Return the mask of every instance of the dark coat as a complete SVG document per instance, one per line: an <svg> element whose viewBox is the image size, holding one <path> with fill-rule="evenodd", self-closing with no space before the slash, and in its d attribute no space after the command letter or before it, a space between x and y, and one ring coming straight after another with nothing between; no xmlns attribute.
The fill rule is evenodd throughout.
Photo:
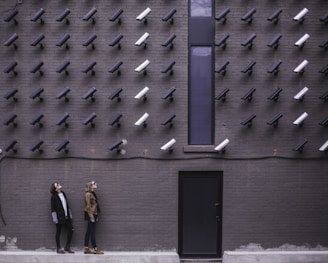
<svg viewBox="0 0 328 263"><path fill-rule="evenodd" d="M67 219L72 219L71 212L69 207L68 200L64 192L62 192L66 200L67 206L67 217L65 217L65 212L60 199L57 193L52 194L51 199L51 211L52 213L55 212L57 216L58 222L60 224L65 224Z"/></svg>

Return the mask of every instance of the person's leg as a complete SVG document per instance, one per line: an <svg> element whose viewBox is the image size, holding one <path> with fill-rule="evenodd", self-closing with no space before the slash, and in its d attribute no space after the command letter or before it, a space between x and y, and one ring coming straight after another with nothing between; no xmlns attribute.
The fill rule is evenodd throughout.
<svg viewBox="0 0 328 263"><path fill-rule="evenodd" d="M71 253L75 253L71 250L71 247L70 247L73 234L74 230L72 223L72 222L70 219L66 221L67 231L68 231L67 236L67 240L66 245L64 250L67 252Z"/></svg>
<svg viewBox="0 0 328 263"><path fill-rule="evenodd" d="M64 254L62 253L66 253L61 249L60 243L60 240L62 225L60 224L56 224L56 239L57 253Z"/></svg>

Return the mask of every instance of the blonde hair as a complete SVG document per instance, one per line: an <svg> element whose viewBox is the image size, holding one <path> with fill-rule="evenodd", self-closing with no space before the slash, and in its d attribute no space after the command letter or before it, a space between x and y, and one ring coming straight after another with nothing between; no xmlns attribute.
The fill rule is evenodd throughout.
<svg viewBox="0 0 328 263"><path fill-rule="evenodd" d="M87 183L85 187L85 192L91 192L92 191L92 187L96 184L95 181L91 181Z"/></svg>

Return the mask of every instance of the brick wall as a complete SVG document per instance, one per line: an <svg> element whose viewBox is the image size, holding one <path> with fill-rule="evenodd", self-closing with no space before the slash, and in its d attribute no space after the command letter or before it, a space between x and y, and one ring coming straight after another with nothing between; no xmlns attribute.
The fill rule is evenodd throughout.
<svg viewBox="0 0 328 263"><path fill-rule="evenodd" d="M251 242L257 242L266 247L278 246L284 243L326 245L328 211L324 204L327 185L327 155L317 150L327 139L327 129L317 124L327 116L327 103L318 98L326 91L327 77L317 71L327 63L327 51L317 46L325 39L326 25L318 19L328 10L326 1L278 2L216 2L215 13L230 7L226 25L216 21L216 41L224 34L230 35L225 49L215 47L215 67L229 59L226 75L215 74L215 90L216 96L224 87L229 88L226 101L215 101L215 141L219 144L225 137L231 140L224 155L212 151L188 153L183 151L188 141L188 10L186 2L169 1L154 3L143 1L121 1L117 2L81 1L78 5L72 1L39 1L31 3L24 1L18 7L17 24L0 21L1 42L5 42L15 32L19 37L15 42L19 48L0 46L0 65L2 70L12 61L18 61L17 75L1 73L0 117L3 122L12 112L17 114L17 127L1 125L0 144L2 148L13 139L17 140L17 153L4 153L0 166L0 200L7 226L0 225L0 234L18 237L18 246L25 249L54 246L54 227L51 222L49 185L55 181L61 182L69 198L75 219L74 246L82 247L85 224L82 211L84 184L91 179L99 182L98 193L103 210L98 230L98 244L105 249L120 250L169 249L178 248L178 172L182 170L220 170L224 171L223 249L232 249ZM126 155L120 155L107 148L121 138L127 138ZM304 6L310 10L303 25L291 20ZM243 23L240 18L253 6L257 9L252 24ZM177 141L172 154L160 151L160 146L174 137ZM310 62L302 77L292 71L304 58ZM284 9L276 26L265 19L278 8ZM173 25L160 20L172 7L177 9ZM152 10L146 24L137 21L136 16L149 6ZM146 128L134 126L135 121L145 112L150 114ZM41 7L45 9L44 24L29 21ZM150 89L146 102L135 100L134 96L147 85ZM146 49L133 45L146 31L150 34ZM161 43L172 33L177 35L173 49L162 47ZM146 76L133 70L146 59L151 60ZM277 50L267 47L267 43L278 33L283 34ZM293 96L305 86L310 88L303 102L294 101ZM310 114L301 128L291 123L304 111ZM170 60L176 60L173 75L164 75L161 71ZM67 86L71 89L68 102L56 99L57 94ZM108 125L109 120L117 113L123 114L120 128ZM1 12L3 19L16 2L1 1ZM240 45L252 32L257 34L252 49ZM66 8L70 8L69 25L55 19ZM170 113L176 113L173 127L162 126L161 121ZM310 37L303 49L295 48L294 43L307 32ZM265 124L276 113L284 114L276 128ZM83 21L83 15L96 6L95 23ZM160 98L172 86L176 87L173 103ZM119 8L124 9L120 25L108 19ZM55 44L67 33L71 34L68 50ZM43 49L29 45L42 32L45 36ZM267 73L268 68L279 59L283 61L277 75ZM242 74L241 71L253 58L256 62L252 75ZM120 48L107 46L117 34L124 34ZM81 98L92 86L97 89L94 102ZM69 75L56 73L56 69L66 61L70 61ZM97 115L94 128L81 124L94 111ZM309 140L301 154L291 149L303 138ZM95 49L81 45L91 34L96 34ZM107 72L109 68L121 59L121 76ZM85 66L92 61L97 61L94 75L82 73ZM39 87L44 88L42 103L29 97ZM270 101L266 98L280 86L283 90L277 102ZM240 100L249 88L257 88L251 102ZM251 114L256 114L252 127L244 127L239 123ZM13 88L18 88L17 102L2 97ZM69 113L68 128L55 124L65 112ZM38 61L43 61L43 75L29 73ZM55 151L56 147L64 140L69 140L68 153ZM118 88L122 88L121 101L109 100L109 95ZM43 113L42 127L29 125L34 116ZM29 151L38 140L43 140L42 153Z"/></svg>

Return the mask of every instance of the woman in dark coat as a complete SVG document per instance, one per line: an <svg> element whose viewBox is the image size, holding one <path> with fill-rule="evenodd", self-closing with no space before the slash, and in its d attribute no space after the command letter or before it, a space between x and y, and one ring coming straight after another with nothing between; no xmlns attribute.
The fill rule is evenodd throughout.
<svg viewBox="0 0 328 263"><path fill-rule="evenodd" d="M56 226L56 239L57 253L61 254L65 254L65 252L74 253L71 249L70 245L74 229L72 223L72 215L69 206L67 198L65 194L62 190L62 186L58 183L53 183L51 186L50 191L52 195L51 198L51 207L52 219ZM66 245L63 250L60 245L60 238L61 234L62 226L66 227L68 231Z"/></svg>

